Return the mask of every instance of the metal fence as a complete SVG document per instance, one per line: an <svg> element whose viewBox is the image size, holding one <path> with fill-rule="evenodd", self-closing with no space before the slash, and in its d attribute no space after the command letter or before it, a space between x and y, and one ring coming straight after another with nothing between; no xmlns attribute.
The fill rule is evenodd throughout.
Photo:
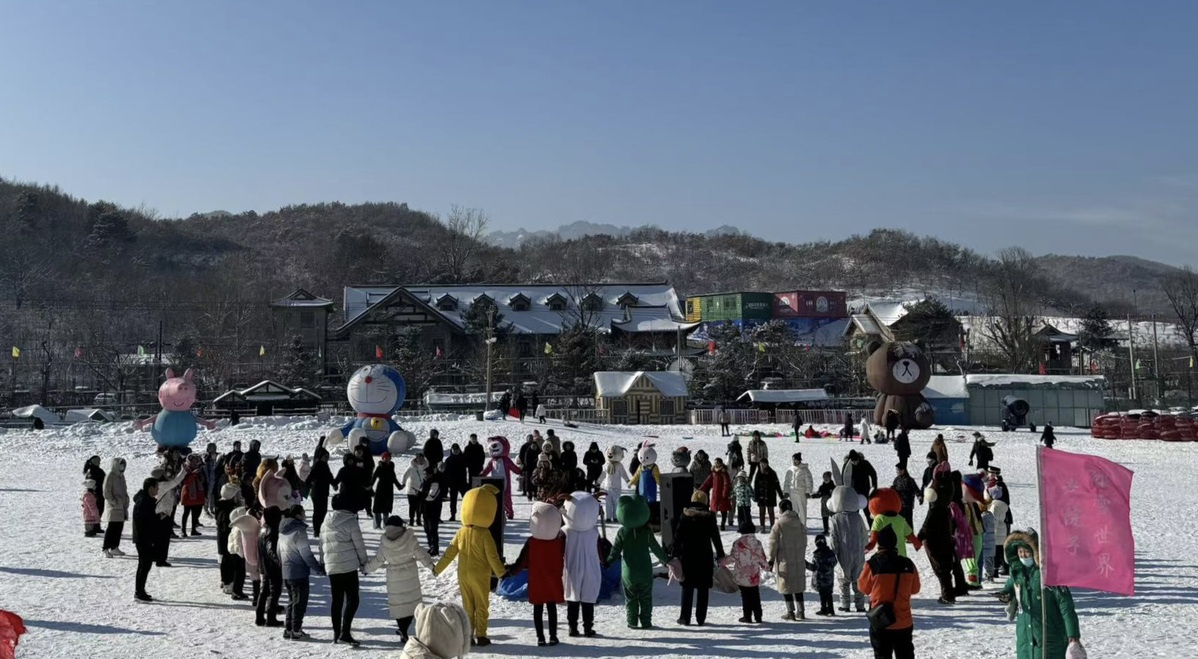
<svg viewBox="0 0 1198 659"><path fill-rule="evenodd" d="M864 414L869 414L868 410L858 409L838 408L836 409L808 409L792 410L788 409L770 410L746 409L726 409L731 424L741 425L752 424L778 424L793 425L796 415L802 424L835 425L842 425L846 414L851 415L855 422ZM718 424L716 409L696 409L689 412L689 423L697 425Z"/></svg>
<svg viewBox="0 0 1198 659"><path fill-rule="evenodd" d="M590 408L572 409L567 408L563 409L559 408L546 410L546 417L558 420L583 423L602 424L606 424L610 423L609 411L605 410Z"/></svg>

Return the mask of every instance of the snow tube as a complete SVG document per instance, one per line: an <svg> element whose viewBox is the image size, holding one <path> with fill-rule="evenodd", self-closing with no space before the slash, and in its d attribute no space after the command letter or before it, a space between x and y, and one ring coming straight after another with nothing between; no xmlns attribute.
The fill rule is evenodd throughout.
<svg viewBox="0 0 1198 659"><path fill-rule="evenodd" d="M513 601L528 601L528 575L527 571L523 571L518 574L501 580L496 589L497 594L506 599Z"/></svg>

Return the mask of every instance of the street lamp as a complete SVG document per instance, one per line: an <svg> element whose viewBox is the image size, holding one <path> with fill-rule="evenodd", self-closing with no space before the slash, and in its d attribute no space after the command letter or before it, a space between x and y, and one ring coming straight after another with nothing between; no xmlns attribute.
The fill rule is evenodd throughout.
<svg viewBox="0 0 1198 659"><path fill-rule="evenodd" d="M497 340L493 335L495 315L497 310L492 307L489 311L488 316L487 339L485 340L486 348L486 386L484 406L484 413L489 411L492 395L492 349Z"/></svg>

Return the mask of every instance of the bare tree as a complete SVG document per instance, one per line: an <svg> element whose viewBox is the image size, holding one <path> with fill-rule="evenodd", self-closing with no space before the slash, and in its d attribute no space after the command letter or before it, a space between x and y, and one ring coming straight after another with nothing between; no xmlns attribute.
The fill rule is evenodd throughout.
<svg viewBox="0 0 1198 659"><path fill-rule="evenodd" d="M1198 359L1198 275L1193 268L1187 266L1181 270L1169 273L1162 279L1162 288L1177 320L1177 332L1187 344L1192 359Z"/></svg>
<svg viewBox="0 0 1198 659"><path fill-rule="evenodd" d="M439 246L438 265L442 279L447 283L455 284L467 282L472 272L472 266L484 247L484 240L489 223L489 218L482 209L462 207L454 204L449 214L442 222L449 230L449 234Z"/></svg>
<svg viewBox="0 0 1198 659"><path fill-rule="evenodd" d="M1012 247L1000 251L994 264L985 296L990 318L983 326L982 331L1002 357L1005 368L1014 373L1027 372L1034 368L1039 358L1040 346L1035 336L1037 300L1037 266L1033 256L1022 248Z"/></svg>

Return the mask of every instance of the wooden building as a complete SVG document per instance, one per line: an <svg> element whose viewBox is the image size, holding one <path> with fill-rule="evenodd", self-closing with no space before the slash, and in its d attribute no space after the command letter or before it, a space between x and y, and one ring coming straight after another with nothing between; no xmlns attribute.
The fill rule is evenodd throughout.
<svg viewBox="0 0 1198 659"><path fill-rule="evenodd" d="M664 425L685 423L686 415L687 383L683 373L670 371L605 371L594 373L596 409L606 411L609 421L616 424L643 424Z"/></svg>

